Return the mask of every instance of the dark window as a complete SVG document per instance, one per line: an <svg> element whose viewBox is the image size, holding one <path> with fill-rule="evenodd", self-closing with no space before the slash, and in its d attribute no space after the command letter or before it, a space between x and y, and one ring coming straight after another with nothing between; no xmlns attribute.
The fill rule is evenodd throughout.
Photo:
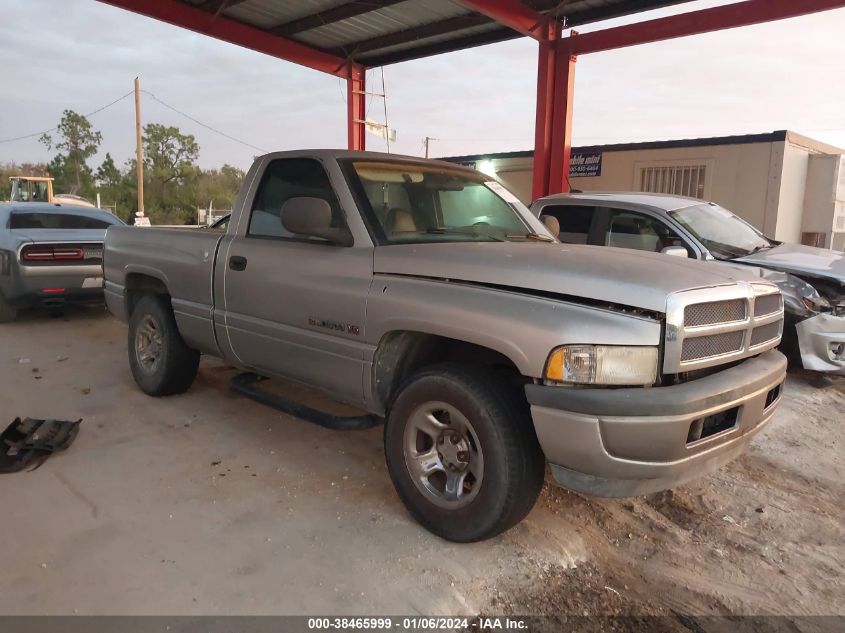
<svg viewBox="0 0 845 633"><path fill-rule="evenodd" d="M587 244L589 239L590 231L595 212L595 207L571 205L561 205L559 206L549 206L542 209L541 216L548 215L555 217L560 225L560 231L558 238L562 243L575 244Z"/></svg>
<svg viewBox="0 0 845 633"><path fill-rule="evenodd" d="M81 215L50 213L25 213L13 212L10 216L10 229L68 229L73 230L96 229L105 229L112 225L123 224L118 218L104 215L96 217Z"/></svg>
<svg viewBox="0 0 845 633"><path fill-rule="evenodd" d="M292 234L283 227L281 219L282 207L287 200L297 197L313 197L322 199L329 203L332 210L332 227L340 227L345 225L339 202L329 180L328 176L320 163L312 159L278 159L270 163L265 172L253 203L248 232L249 236L305 239L320 242L325 241L319 238Z"/></svg>
<svg viewBox="0 0 845 633"><path fill-rule="evenodd" d="M687 248L689 256L693 256L688 246L680 236L666 224L655 218L628 210L609 209L607 230L605 235L603 244L607 246L655 252L660 252L665 248L675 246Z"/></svg>

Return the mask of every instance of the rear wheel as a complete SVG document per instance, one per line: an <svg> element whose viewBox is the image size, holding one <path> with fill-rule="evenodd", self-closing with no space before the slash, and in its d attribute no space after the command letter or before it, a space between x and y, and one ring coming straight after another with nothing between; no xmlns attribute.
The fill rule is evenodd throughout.
<svg viewBox="0 0 845 633"><path fill-rule="evenodd" d="M0 293L0 323L8 323L14 321L17 316L17 309L7 302L1 291Z"/></svg>
<svg viewBox="0 0 845 633"><path fill-rule="evenodd" d="M542 486L545 468L544 459L533 429L527 404L518 389L484 369L448 364L425 369L412 377L401 390L390 411L385 430L385 449L388 469L399 496L413 517L433 533L452 541L467 542L489 538L517 524L533 507Z"/></svg>
<svg viewBox="0 0 845 633"><path fill-rule="evenodd" d="M128 350L130 366L134 378L139 387L148 395L161 396L183 393L192 385L197 373L200 354L186 345L179 332L169 301L164 297L157 295L145 295L137 304L130 318L128 341Z"/></svg>

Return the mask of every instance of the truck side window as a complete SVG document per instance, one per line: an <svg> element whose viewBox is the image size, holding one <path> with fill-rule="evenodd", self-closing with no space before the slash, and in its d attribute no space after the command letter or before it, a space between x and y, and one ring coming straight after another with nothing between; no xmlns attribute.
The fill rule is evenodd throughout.
<svg viewBox="0 0 845 633"><path fill-rule="evenodd" d="M676 246L683 247L690 251L689 247L677 233L664 223L657 219L646 215L630 211L617 209L609 209L607 229L603 242L605 246L624 248L654 252L661 252L665 247Z"/></svg>
<svg viewBox="0 0 845 633"><path fill-rule="evenodd" d="M253 202L247 235L255 237L269 237L313 240L321 243L321 238L309 238L291 233L284 228L281 221L281 210L286 201L295 197L315 197L327 201L332 209L332 226L344 226L343 214L338 200L327 174L321 164L316 160L304 158L276 159L268 165Z"/></svg>
<svg viewBox="0 0 845 633"><path fill-rule="evenodd" d="M587 244L595 212L595 207L572 205L545 206L541 212L541 216L548 215L555 217L560 225L560 231L558 238L562 243L575 244Z"/></svg>

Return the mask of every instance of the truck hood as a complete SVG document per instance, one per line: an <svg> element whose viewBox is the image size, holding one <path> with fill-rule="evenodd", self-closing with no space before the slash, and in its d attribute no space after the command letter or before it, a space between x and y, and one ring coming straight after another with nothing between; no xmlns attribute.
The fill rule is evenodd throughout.
<svg viewBox="0 0 845 633"><path fill-rule="evenodd" d="M739 280L759 282L759 277L738 267L720 266L662 254L615 248L531 242L494 242L464 243L384 245L375 249L374 270L376 274L390 274L443 279L552 293L617 304L663 313L666 308L667 294L679 291L726 284Z"/></svg>
<svg viewBox="0 0 845 633"><path fill-rule="evenodd" d="M739 258L733 261L759 266L770 269L793 274L797 276L808 275L833 280L845 285L845 255L841 252L795 244L788 244L784 243L774 247L745 257Z"/></svg>

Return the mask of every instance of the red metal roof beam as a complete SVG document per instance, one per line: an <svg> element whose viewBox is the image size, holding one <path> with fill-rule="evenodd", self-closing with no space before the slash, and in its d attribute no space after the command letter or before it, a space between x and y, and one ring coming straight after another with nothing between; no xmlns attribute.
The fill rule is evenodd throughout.
<svg viewBox="0 0 845 633"><path fill-rule="evenodd" d="M799 2L792 0L747 0L742 2L665 17L578 35L564 39L570 53L576 55L605 51L636 45L671 39L800 16L832 9L845 7L845 0L803 0Z"/></svg>
<svg viewBox="0 0 845 633"><path fill-rule="evenodd" d="M339 77L346 78L350 76L350 64L347 60L245 24L222 15L215 15L205 10L173 0L98 0L104 3L149 17L205 35L209 36L262 53Z"/></svg>
<svg viewBox="0 0 845 633"><path fill-rule="evenodd" d="M533 39L543 40L547 39L548 29L547 25L548 21L547 17L524 4L518 0L458 0L458 3L476 12L483 14L499 23Z"/></svg>

